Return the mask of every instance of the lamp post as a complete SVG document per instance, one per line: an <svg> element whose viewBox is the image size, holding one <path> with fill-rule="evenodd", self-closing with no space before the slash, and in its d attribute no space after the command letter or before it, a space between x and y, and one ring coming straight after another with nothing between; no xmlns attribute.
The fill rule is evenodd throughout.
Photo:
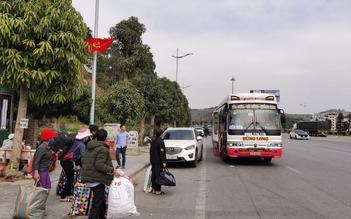
<svg viewBox="0 0 351 219"><path fill-rule="evenodd" d="M93 55L93 59L92 74L92 103L90 113L90 124L94 124L94 120L95 104L95 96L96 82L96 78L97 60L97 52L95 51ZM97 38L98 36L98 26L99 8L99 0L96 0L95 11L94 30L94 38Z"/></svg>
<svg viewBox="0 0 351 219"><path fill-rule="evenodd" d="M188 53L184 55L180 56L179 55L179 50L177 47L177 55L175 56L172 55L173 58L176 58L176 81L177 83L178 73L178 59L183 58L190 55L193 55L193 53Z"/></svg>
<svg viewBox="0 0 351 219"><path fill-rule="evenodd" d="M234 86L235 78L233 76L230 80L232 81L232 95L234 92Z"/></svg>
<svg viewBox="0 0 351 219"><path fill-rule="evenodd" d="M184 94L184 89L191 87L192 85L185 86L184 83L183 84L182 89Z"/></svg>

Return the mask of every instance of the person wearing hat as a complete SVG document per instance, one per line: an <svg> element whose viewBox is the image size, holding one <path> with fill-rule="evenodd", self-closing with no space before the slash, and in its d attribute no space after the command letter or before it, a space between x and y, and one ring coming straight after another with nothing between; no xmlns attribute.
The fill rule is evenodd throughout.
<svg viewBox="0 0 351 219"><path fill-rule="evenodd" d="M85 141L92 135L89 129L80 129L75 137L73 145L72 145L68 151L68 153L72 152L73 155L71 159L65 160L61 160L61 165L66 174L67 180L65 184L64 188L61 194L60 201L63 202L71 202L73 196L71 188L72 188L72 184L74 181L74 172L79 170L79 166L83 166L81 164L81 159L83 156L85 152L86 148Z"/></svg>
<svg viewBox="0 0 351 219"><path fill-rule="evenodd" d="M12 133L8 135L8 139L6 139L3 141L1 149L12 149L13 145L14 134Z"/></svg>
<svg viewBox="0 0 351 219"><path fill-rule="evenodd" d="M49 171L51 163L51 149L49 141L52 139L57 137L57 134L55 133L50 129L46 129L41 131L41 141L38 147L37 148L33 158L34 160L32 166L33 171L32 172L32 176L36 183L37 187L42 187L48 189L50 192L51 186L51 181L49 173ZM44 216L48 215L47 214L46 209L44 212Z"/></svg>
<svg viewBox="0 0 351 219"><path fill-rule="evenodd" d="M55 133L50 129L46 129L41 131L41 142L36 150L36 151L34 155L33 168L32 166L33 171L32 174L35 181L38 182L37 185L38 187L42 187L47 189L51 189L51 182L49 174L49 170L51 163L51 155L49 143L50 140L57 137L57 134Z"/></svg>

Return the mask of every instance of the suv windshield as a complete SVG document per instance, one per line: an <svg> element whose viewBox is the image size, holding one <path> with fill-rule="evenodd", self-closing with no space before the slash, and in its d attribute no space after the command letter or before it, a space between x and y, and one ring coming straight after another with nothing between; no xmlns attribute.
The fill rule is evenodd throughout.
<svg viewBox="0 0 351 219"><path fill-rule="evenodd" d="M193 130L166 130L164 134L163 135L163 139L166 140L194 140Z"/></svg>

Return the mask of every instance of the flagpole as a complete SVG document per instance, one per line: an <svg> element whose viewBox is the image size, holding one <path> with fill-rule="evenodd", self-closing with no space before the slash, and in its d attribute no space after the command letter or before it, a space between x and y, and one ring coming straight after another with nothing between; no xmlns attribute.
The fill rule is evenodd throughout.
<svg viewBox="0 0 351 219"><path fill-rule="evenodd" d="M96 82L96 78L97 60L97 51L95 51L93 55L93 62L92 71L93 69L92 76L92 102L90 114L90 124L94 124L94 120L95 104L95 98ZM94 31L94 38L98 38L98 26L99 8L99 0L96 0L95 11Z"/></svg>

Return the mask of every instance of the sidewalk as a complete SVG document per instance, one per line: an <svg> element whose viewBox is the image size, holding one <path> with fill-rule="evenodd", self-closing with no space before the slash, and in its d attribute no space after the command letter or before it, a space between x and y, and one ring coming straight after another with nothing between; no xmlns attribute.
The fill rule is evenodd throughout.
<svg viewBox="0 0 351 219"><path fill-rule="evenodd" d="M20 185L30 185L34 182L31 180L20 180L15 182L0 182L0 219L12 219L16 200ZM56 196L56 186L62 169L58 161L55 171L50 174L51 179L52 183L52 188L46 205L47 207L48 216L45 218L52 219L56 219L69 218L67 216L69 212L71 207L71 203L63 202L59 201L60 196ZM125 174L132 178L149 165L149 147L145 147L141 146L139 155L132 156L127 154L126 161L126 169L123 170ZM115 160L113 160L114 167L117 165ZM80 218L86 218L84 217L77 217ZM142 183L141 181L136 183Z"/></svg>

